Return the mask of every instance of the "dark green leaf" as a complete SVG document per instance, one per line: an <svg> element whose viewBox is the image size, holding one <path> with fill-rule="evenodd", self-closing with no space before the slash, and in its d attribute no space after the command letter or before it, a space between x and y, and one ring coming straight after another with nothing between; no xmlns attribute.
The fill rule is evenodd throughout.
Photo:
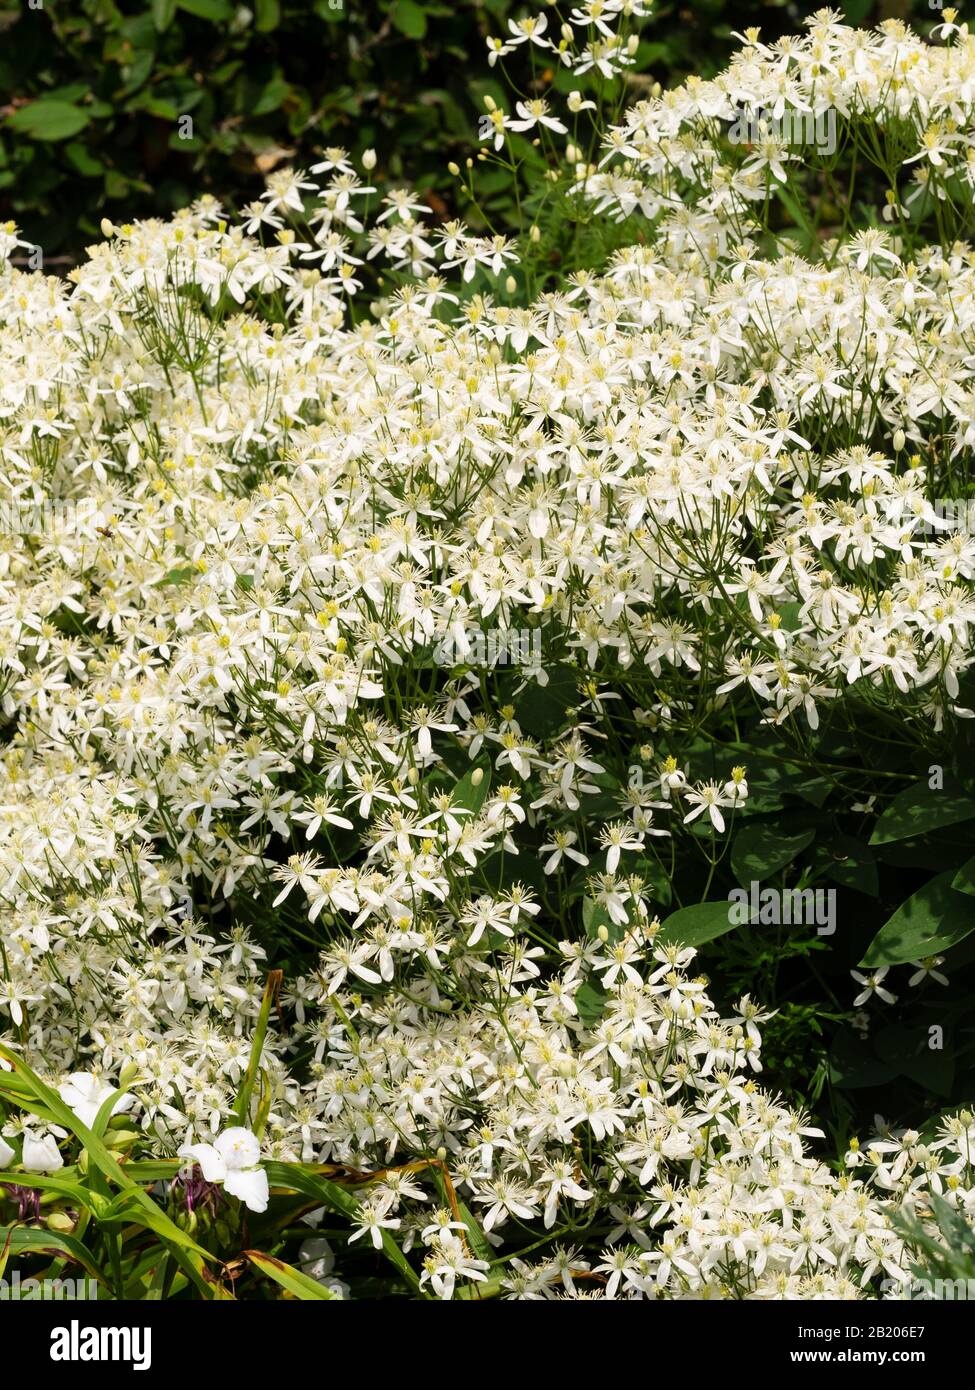
<svg viewBox="0 0 975 1390"><path fill-rule="evenodd" d="M923 779L897 795L878 820L870 840L872 846L905 839L975 818L975 801L958 788L946 785L938 790L932 789Z"/></svg>
<svg viewBox="0 0 975 1390"><path fill-rule="evenodd" d="M425 36L427 29L427 21L425 11L412 0L397 0L389 14L394 25L403 33L411 38L418 39Z"/></svg>
<svg viewBox="0 0 975 1390"><path fill-rule="evenodd" d="M69 138L85 128L89 121L89 114L83 109L66 101L41 99L19 108L8 117L7 125L16 131L25 133L35 139L43 141L56 141Z"/></svg>
<svg viewBox="0 0 975 1390"><path fill-rule="evenodd" d="M944 951L975 931L975 904L968 895L954 891L951 886L953 875L950 870L931 880L902 904L874 937L861 963L864 967L871 968L905 963Z"/></svg>
<svg viewBox="0 0 975 1390"><path fill-rule="evenodd" d="M732 848L731 861L733 871L739 883L746 887L752 881L761 882L791 863L796 856L811 843L815 836L815 830L807 830L795 835L784 835L770 825L761 823L748 823L737 834Z"/></svg>
<svg viewBox="0 0 975 1390"><path fill-rule="evenodd" d="M209 20L215 23L222 23L227 22L233 18L233 9L228 0L178 0L180 9L192 15Z"/></svg>
<svg viewBox="0 0 975 1390"><path fill-rule="evenodd" d="M256 0L256 18L255 27L260 32L269 32L277 28L281 20L281 13L279 0Z"/></svg>
<svg viewBox="0 0 975 1390"><path fill-rule="evenodd" d="M732 920L731 903L726 899L696 904L678 910L665 920L658 940L663 943L676 943L695 947L722 936L739 924Z"/></svg>

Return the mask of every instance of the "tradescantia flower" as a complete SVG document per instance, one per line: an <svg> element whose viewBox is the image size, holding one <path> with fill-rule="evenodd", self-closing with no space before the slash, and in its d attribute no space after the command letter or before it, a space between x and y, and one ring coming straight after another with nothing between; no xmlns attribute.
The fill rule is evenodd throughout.
<svg viewBox="0 0 975 1390"><path fill-rule="evenodd" d="M193 1159L199 1166L207 1183L223 1184L225 1191L238 1198L252 1211L260 1213L268 1208L269 1188L266 1172L260 1167L260 1142L251 1130L241 1127L230 1127L217 1136L213 1143L184 1144L178 1151L179 1156Z"/></svg>
<svg viewBox="0 0 975 1390"><path fill-rule="evenodd" d="M22 1155L21 1159L22 1165L27 1172L52 1173L64 1166L64 1159L59 1149L56 1136L64 1137L64 1131L53 1128L47 1131L39 1132L25 1127L23 1133Z"/></svg>
<svg viewBox="0 0 975 1390"><path fill-rule="evenodd" d="M113 1093L115 1088L103 1082L93 1073L74 1072L58 1088L60 1096L84 1124L90 1128L104 1103ZM111 1114L117 1114L131 1107L132 1097L123 1095L112 1107Z"/></svg>

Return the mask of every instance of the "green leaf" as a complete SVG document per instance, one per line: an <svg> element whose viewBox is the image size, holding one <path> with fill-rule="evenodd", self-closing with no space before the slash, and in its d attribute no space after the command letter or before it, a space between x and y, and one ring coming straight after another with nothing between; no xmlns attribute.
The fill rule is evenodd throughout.
<svg viewBox="0 0 975 1390"><path fill-rule="evenodd" d="M975 930L975 904L968 895L954 891L951 886L953 875L950 870L932 879L900 906L874 937L861 963L863 967L871 968L904 963L942 952L965 938Z"/></svg>
<svg viewBox="0 0 975 1390"><path fill-rule="evenodd" d="M491 767L474 767L456 783L450 794L453 805L469 811L474 817L479 813L487 796L491 781ZM481 775L478 782L475 786L474 777L479 771Z"/></svg>
<svg viewBox="0 0 975 1390"><path fill-rule="evenodd" d="M27 1185L42 1192L52 1192L79 1207L91 1206L89 1191L77 1180L77 1170L72 1168L61 1171L54 1175L30 1173ZM0 1177L0 1190L5 1184L23 1184L26 1175L18 1172L8 1172ZM65 1173L72 1173L75 1177L65 1177ZM4 1195L1 1189L0 1196Z"/></svg>
<svg viewBox="0 0 975 1390"><path fill-rule="evenodd" d="M99 177L104 173L105 167L103 163L92 155L85 145L80 142L71 142L65 148L65 155L74 168L84 177Z"/></svg>
<svg viewBox="0 0 975 1390"><path fill-rule="evenodd" d="M345 4L352 0L314 0L313 10L316 16L330 23L339 23L345 19Z"/></svg>
<svg viewBox="0 0 975 1390"><path fill-rule="evenodd" d="M233 18L233 9L228 0L178 0L180 9L192 15L209 20L216 23L227 22Z"/></svg>
<svg viewBox="0 0 975 1390"><path fill-rule="evenodd" d="M399 30L410 38L418 39L423 38L427 31L427 19L424 10L412 0L397 0L390 12L390 17L393 23Z"/></svg>
<svg viewBox="0 0 975 1390"><path fill-rule="evenodd" d="M876 861L865 843L851 836L837 835L824 846L818 847L817 864L831 878L842 885L874 897L879 895L879 879Z"/></svg>
<svg viewBox="0 0 975 1390"><path fill-rule="evenodd" d="M467 1229L467 1239L472 1251L477 1259L492 1263L496 1257L480 1224L465 1203L458 1199L458 1209Z"/></svg>
<svg viewBox="0 0 975 1390"><path fill-rule="evenodd" d="M25 1255L49 1255L57 1259L65 1259L82 1266L95 1281L108 1287L109 1280L80 1241L69 1235L56 1233L34 1227L15 1226L5 1229L0 1226L0 1245L9 1249L9 1253Z"/></svg>
<svg viewBox="0 0 975 1390"><path fill-rule="evenodd" d="M166 575L159 583L181 585L188 583L200 573L195 566L173 568Z"/></svg>
<svg viewBox="0 0 975 1390"><path fill-rule="evenodd" d="M588 936L593 939L597 938L600 927L605 926L607 930L609 942L614 944L622 938L626 928L614 922L607 908L590 897L583 898L582 917L584 928Z"/></svg>
<svg viewBox="0 0 975 1390"><path fill-rule="evenodd" d="M879 818L870 839L871 846L905 839L975 818L975 801L959 788L946 785L938 790L933 789L923 780L898 794Z"/></svg>
<svg viewBox="0 0 975 1390"><path fill-rule="evenodd" d="M279 109L291 91L290 85L281 75L276 75L269 80L260 93L251 109L251 115L256 116L265 115Z"/></svg>
<svg viewBox="0 0 975 1390"><path fill-rule="evenodd" d="M782 834L769 825L751 823L744 826L736 835L731 854L732 869L739 883L746 886L753 881L761 882L791 863L798 853L807 847L815 837L815 830L808 830L792 836Z"/></svg>
<svg viewBox="0 0 975 1390"><path fill-rule="evenodd" d="M340 1301L337 1294L309 1276L284 1261L255 1250L246 1250L242 1253L256 1268L298 1299L304 1301Z"/></svg>
<svg viewBox="0 0 975 1390"><path fill-rule="evenodd" d="M14 130L25 134L38 141L60 141L75 135L89 124L89 113L69 102L51 99L40 99L17 109L7 118L7 125Z"/></svg>
<svg viewBox="0 0 975 1390"><path fill-rule="evenodd" d="M598 982L586 981L580 987L575 995L575 1001L578 1012L579 1019L585 1027L590 1029L596 1026L604 1014L609 995Z"/></svg>
<svg viewBox="0 0 975 1390"><path fill-rule="evenodd" d="M256 16L255 27L258 32L271 32L280 25L281 15L279 0L256 0L255 10Z"/></svg>
<svg viewBox="0 0 975 1390"><path fill-rule="evenodd" d="M664 921L658 941L664 944L676 943L695 947L722 936L739 924L731 919L731 902L725 899L720 901L705 902L685 907L673 913Z"/></svg>
<svg viewBox="0 0 975 1390"><path fill-rule="evenodd" d="M975 895L975 855L962 865L952 879L951 887L956 891L962 892L971 895Z"/></svg>
<svg viewBox="0 0 975 1390"><path fill-rule="evenodd" d="M841 8L847 23L853 26L860 26L873 9L873 0L842 0Z"/></svg>
<svg viewBox="0 0 975 1390"><path fill-rule="evenodd" d="M268 975L255 1029L247 1068L240 1085L234 1112L238 1125L252 1129L250 1111L252 1092L257 1079L272 1006L278 998L283 978L281 970L272 970ZM261 1132L258 1128L255 1132L259 1138Z"/></svg>
<svg viewBox="0 0 975 1390"><path fill-rule="evenodd" d="M176 0L152 0L151 11L153 22L157 31L161 33L167 29L173 20L176 9Z"/></svg>

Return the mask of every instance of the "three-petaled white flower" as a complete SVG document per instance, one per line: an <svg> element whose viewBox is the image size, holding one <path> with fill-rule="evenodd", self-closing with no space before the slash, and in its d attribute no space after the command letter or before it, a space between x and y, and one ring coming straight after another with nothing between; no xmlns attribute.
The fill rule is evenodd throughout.
<svg viewBox="0 0 975 1390"><path fill-rule="evenodd" d="M178 1152L180 1156L193 1158L199 1165L207 1182L222 1184L227 1192L243 1201L250 1210L260 1213L267 1209L269 1194L267 1174L259 1167L260 1155L260 1143L254 1132L242 1127L232 1127L222 1132L213 1143L184 1144Z"/></svg>
<svg viewBox="0 0 975 1390"><path fill-rule="evenodd" d="M24 1169L29 1172L52 1173L63 1167L64 1161L57 1144L57 1137L65 1137L65 1131L59 1127L51 1126L50 1131L38 1134L29 1129L23 1131L22 1155L21 1162Z"/></svg>
<svg viewBox="0 0 975 1390"><path fill-rule="evenodd" d="M84 1125L90 1128L95 1121L103 1104L113 1093L115 1089L101 1080L93 1073L76 1072L69 1075L68 1079L57 1088L60 1096ZM112 1108L113 1115L129 1108L132 1103L132 1097L121 1095Z"/></svg>

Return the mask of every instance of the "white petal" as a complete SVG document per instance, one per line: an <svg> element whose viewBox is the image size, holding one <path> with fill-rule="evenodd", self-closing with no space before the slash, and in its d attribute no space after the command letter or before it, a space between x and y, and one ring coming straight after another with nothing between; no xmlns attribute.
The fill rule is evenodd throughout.
<svg viewBox="0 0 975 1390"><path fill-rule="evenodd" d="M226 1191L241 1199L250 1210L260 1213L266 1210L269 1197L269 1187L267 1175L262 1169L252 1168L245 1170L233 1170L228 1173L224 1185Z"/></svg>
<svg viewBox="0 0 975 1390"><path fill-rule="evenodd" d="M48 1135L38 1139L25 1130L24 1136L22 1161L24 1168L29 1171L41 1173L51 1173L63 1167L63 1160L53 1136Z"/></svg>
<svg viewBox="0 0 975 1390"><path fill-rule="evenodd" d="M179 1151L179 1155L193 1158L199 1165L207 1182L219 1182L224 1180L227 1170L223 1157L216 1147L205 1143L193 1145L184 1145Z"/></svg>
<svg viewBox="0 0 975 1390"><path fill-rule="evenodd" d="M215 1141L215 1145L226 1165L229 1171L253 1168L260 1161L260 1142L251 1130L241 1127L233 1127L222 1132Z"/></svg>

